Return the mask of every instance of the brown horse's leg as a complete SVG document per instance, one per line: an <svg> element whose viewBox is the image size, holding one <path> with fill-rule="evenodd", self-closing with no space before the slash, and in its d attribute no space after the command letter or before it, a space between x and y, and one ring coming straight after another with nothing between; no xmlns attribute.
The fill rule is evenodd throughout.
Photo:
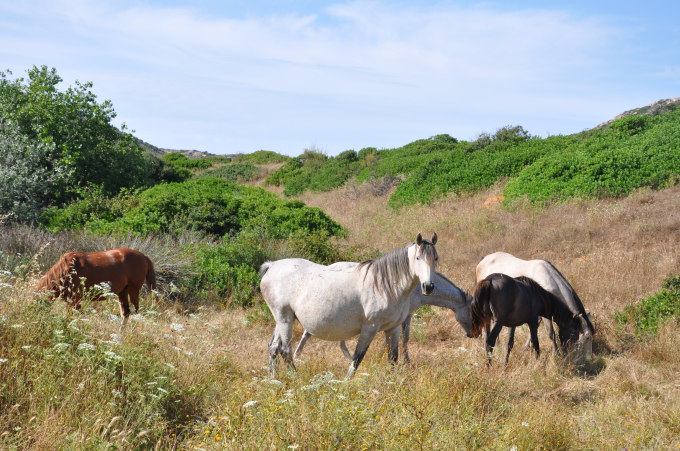
<svg viewBox="0 0 680 451"><path fill-rule="evenodd" d="M141 289L141 284L139 287L133 286L128 285L128 290L130 302L131 302L135 309L135 313L137 313L139 309L139 297Z"/></svg>
<svg viewBox="0 0 680 451"><path fill-rule="evenodd" d="M126 287L118 294L120 311L122 319L122 323L121 328L123 328L127 322L127 320L130 314L130 310L128 296L128 288Z"/></svg>

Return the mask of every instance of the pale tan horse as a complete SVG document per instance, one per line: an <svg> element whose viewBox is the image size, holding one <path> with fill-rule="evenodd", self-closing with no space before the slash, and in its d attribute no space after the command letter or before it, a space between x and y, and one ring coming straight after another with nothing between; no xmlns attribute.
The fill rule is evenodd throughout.
<svg viewBox="0 0 680 451"><path fill-rule="evenodd" d="M531 260L524 260L504 252L497 252L485 256L478 264L476 268L476 278L477 284L493 273L499 273L514 277L524 276L534 280L543 288L560 299L579 323L578 340L578 346L587 359L592 356L592 342L595 331L581 300L564 276L548 261L539 259ZM546 318L546 326L554 347L557 350L551 318ZM573 341L565 331L562 345L565 350Z"/></svg>

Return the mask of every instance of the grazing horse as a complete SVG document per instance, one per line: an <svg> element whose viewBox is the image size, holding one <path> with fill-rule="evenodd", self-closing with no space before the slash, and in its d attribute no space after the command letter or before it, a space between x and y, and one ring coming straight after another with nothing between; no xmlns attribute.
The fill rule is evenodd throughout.
<svg viewBox="0 0 680 451"><path fill-rule="evenodd" d="M486 332L486 352L490 356L498 336L503 326L511 328L504 362L507 363L514 341L514 332L516 327L528 323L531 335L530 339L537 357L540 353L537 330L539 317L551 318L560 326L560 330L573 330L576 320L568 308L559 298L543 288L535 281L527 277L522 276L514 278L504 274L494 273L485 278L476 285L471 309L472 315L472 324L471 335L479 337L483 326ZM496 322L492 330L490 326L492 320Z"/></svg>
<svg viewBox="0 0 680 451"><path fill-rule="evenodd" d="M139 251L123 248L104 251L87 253L83 252L74 252L63 254L60 258L44 275L40 280L37 287L37 291L47 290L51 292L51 299L62 298L72 307L79 308L83 293L83 288L90 288L95 285L104 282L110 285L111 291L118 296L123 327L130 314L129 301L133 304L136 312L139 307L139 295L142 285L146 282L149 288L154 288L156 283L154 266L151 260ZM81 278L85 279L81 285Z"/></svg>
<svg viewBox="0 0 680 451"><path fill-rule="evenodd" d="M413 313L424 305L432 305L447 308L453 311L456 319L469 338L471 323L470 304L473 298L467 293L458 287L440 273L436 272L434 278L435 290L428 296L424 295L419 285L413 290L408 299L409 303L409 313L402 325L403 355L405 363L409 361L408 348L408 343L410 335L410 324ZM328 269L353 271L359 264L354 262L338 262L328 266ZM306 342L312 335L305 330L295 351L294 356L296 359L302 351ZM344 341L340 341L340 346L343 353L348 360L353 360L349 352Z"/></svg>
<svg viewBox="0 0 680 451"><path fill-rule="evenodd" d="M485 256L478 264L476 268L476 279L477 283L493 273L501 273L512 277L525 276L531 278L552 294L558 297L569 310L577 321L576 328L571 330L560 331L560 339L562 347L565 352L568 347L578 340L579 346L587 359L592 356L592 341L595 330L584 307L582 302L572 287L562 274L549 262L545 260L524 260L504 252L497 252ZM552 325L551 318L546 317L545 326L554 348L558 350Z"/></svg>
<svg viewBox="0 0 680 451"><path fill-rule="evenodd" d="M264 263L260 270L262 277L260 288L263 296L276 321L276 325L269 346L270 376L274 376L277 357L281 355L291 368L295 368L290 345L294 321L296 317L305 330L316 337L329 341L347 340L359 334L359 337L346 378L352 376L363 359L372 340L378 332L384 331L388 339L390 360L395 363L398 358L398 341L401 325L409 314L408 296L419 283L424 294L429 295L434 289L433 279L438 258L435 246L437 239L436 233L430 242L418 234L415 243L392 251L376 259L361 262L354 271L339 271L302 259L286 259Z"/></svg>

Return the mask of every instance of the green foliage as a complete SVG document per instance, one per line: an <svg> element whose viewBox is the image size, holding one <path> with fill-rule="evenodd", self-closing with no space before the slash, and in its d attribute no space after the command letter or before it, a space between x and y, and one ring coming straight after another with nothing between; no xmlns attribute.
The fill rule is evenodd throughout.
<svg viewBox="0 0 680 451"><path fill-rule="evenodd" d="M56 185L48 185L47 199L41 200L41 206L51 203L62 204L74 198L78 188L91 184L101 185L106 193L115 193L121 188L147 185L152 182L148 177L150 161L145 158L142 150L123 126L121 132L110 123L117 116L109 100L98 104L96 96L91 90L92 84L76 82L74 86L61 91L57 87L62 81L55 69L33 67L28 73L28 81L21 78L9 80L10 73L0 72L0 121L3 125L1 132L6 133L6 124L14 124L26 140L27 153L39 146L41 155L39 170L49 174L52 170L60 172L63 182Z"/></svg>
<svg viewBox="0 0 680 451"><path fill-rule="evenodd" d="M227 164L231 162L230 158L222 156L215 156L199 158L189 158L183 154L175 152L166 154L162 156L162 160L177 170L191 171L207 169L219 164Z"/></svg>
<svg viewBox="0 0 680 451"><path fill-rule="evenodd" d="M680 174L680 110L658 116L629 116L614 122L608 127L575 137L556 152L547 153L509 182L505 189L506 202L525 197L534 202L545 202L573 197L591 197L624 196L639 187L664 188L672 176Z"/></svg>
<svg viewBox="0 0 680 451"><path fill-rule="evenodd" d="M142 235L164 233L180 234L188 230L219 236L236 233L249 228L265 229L275 238L284 238L296 233L308 233L324 230L333 236L344 234L343 229L318 208L310 207L299 201L283 201L275 195L260 188L243 186L212 178L176 183L161 184L138 193L124 192L116 199L106 200L95 190L91 196L71 206L51 210L44 221L52 230L60 230L83 227L96 232L126 234L130 232Z"/></svg>
<svg viewBox="0 0 680 451"><path fill-rule="evenodd" d="M22 222L34 221L38 219L42 208L50 203L54 194L60 191L69 178L67 168L57 162L46 164L54 150L53 144L36 142L28 139L20 133L17 126L13 124L0 122L0 213L13 213L13 219Z"/></svg>
<svg viewBox="0 0 680 451"><path fill-rule="evenodd" d="M662 320L668 318L674 318L680 321L680 275L668 278L664 282L661 291L638 303L626 307L623 312L617 312L614 318L621 324L634 324L637 333L656 333L659 325Z"/></svg>
<svg viewBox="0 0 680 451"><path fill-rule="evenodd" d="M290 157L283 155L277 153L272 151L261 150L252 153L238 156L235 160L241 163L245 163L256 164L260 165L274 163L284 163L290 160Z"/></svg>
<svg viewBox="0 0 680 451"><path fill-rule="evenodd" d="M241 182L253 180L259 172L259 169L254 165L247 163L235 163L224 166L205 170L196 175L195 178L217 178L225 180L229 182Z"/></svg>

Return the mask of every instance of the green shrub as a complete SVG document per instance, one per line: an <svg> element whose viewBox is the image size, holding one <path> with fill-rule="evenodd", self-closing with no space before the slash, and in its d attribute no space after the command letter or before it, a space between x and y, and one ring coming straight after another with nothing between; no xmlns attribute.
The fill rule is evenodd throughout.
<svg viewBox="0 0 680 451"><path fill-rule="evenodd" d="M235 160L240 163L258 164L258 165L274 163L283 163L289 161L290 157L283 155L277 153L272 151L261 150L252 153L238 156Z"/></svg>
<svg viewBox="0 0 680 451"><path fill-rule="evenodd" d="M666 318L674 318L680 321L680 275L668 278L664 282L660 292L638 303L626 307L623 312L616 312L615 318L619 324L633 324L637 333L655 333L657 332L660 321Z"/></svg>
<svg viewBox="0 0 680 451"><path fill-rule="evenodd" d="M229 182L240 182L253 180L260 170L255 166L251 164L241 163L237 163L205 170L196 175L195 178L217 178L225 180Z"/></svg>

